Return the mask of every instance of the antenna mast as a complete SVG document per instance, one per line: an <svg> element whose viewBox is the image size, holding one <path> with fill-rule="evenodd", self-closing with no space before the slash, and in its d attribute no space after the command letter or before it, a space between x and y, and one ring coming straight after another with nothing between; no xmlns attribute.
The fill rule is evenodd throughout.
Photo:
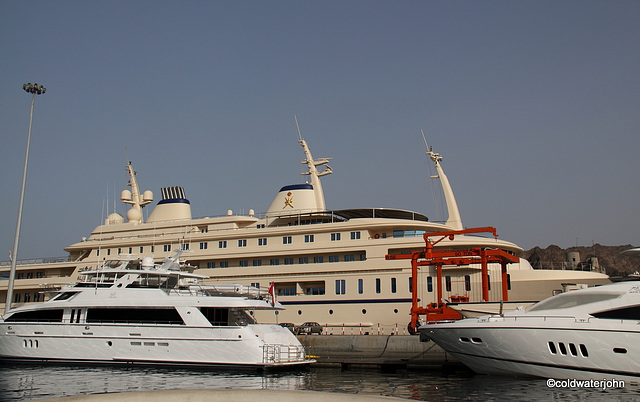
<svg viewBox="0 0 640 402"><path fill-rule="evenodd" d="M327 164L331 158L321 158L315 161L312 156L309 148L305 140L302 139L296 115L294 117L299 138L298 141L302 147L305 155L305 161L300 162L307 165L308 171L301 174L305 175L309 175L311 183L314 192L317 208L323 212L326 208L322 186L320 181L320 177L332 173L332 168ZM324 165L324 170L320 171L316 167Z"/></svg>
<svg viewBox="0 0 640 402"><path fill-rule="evenodd" d="M432 151L432 148L427 148L426 154L434 162L437 173L437 177L440 181L444 195L446 205L448 214L448 218L445 224L449 226L454 230L464 230L459 210L454 194L448 179L440 163L443 160L441 155ZM422 130L421 130L425 144L427 145L426 139Z"/></svg>

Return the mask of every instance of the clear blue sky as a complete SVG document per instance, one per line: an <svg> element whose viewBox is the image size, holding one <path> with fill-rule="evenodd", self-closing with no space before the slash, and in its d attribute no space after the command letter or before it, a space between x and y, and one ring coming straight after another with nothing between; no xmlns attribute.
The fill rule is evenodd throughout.
<svg viewBox="0 0 640 402"><path fill-rule="evenodd" d="M126 158L132 159L142 190L153 190L158 200L161 186L183 185L191 202L194 216L218 216L227 210L264 212L281 186L302 182L294 114L315 157L333 157L334 174L323 178L327 208L386 207L420 211L436 221L445 218L433 185L419 130L423 128L431 145L444 156L443 165L456 193L465 227L495 225L500 236L525 248L549 246L640 244L639 182L640 108L640 1L147 1L61 1L0 1L0 128L1 136L0 246L5 256L13 243L31 97L21 89L25 82L43 83L49 91L36 99L20 258L64 255L63 248L87 235L104 218L105 202L126 187ZM118 212L126 211L118 200Z"/></svg>

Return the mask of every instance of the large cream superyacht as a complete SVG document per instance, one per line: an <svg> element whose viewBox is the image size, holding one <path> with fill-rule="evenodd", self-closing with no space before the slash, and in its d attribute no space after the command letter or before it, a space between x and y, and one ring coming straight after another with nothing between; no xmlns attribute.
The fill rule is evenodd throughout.
<svg viewBox="0 0 640 402"><path fill-rule="evenodd" d="M330 210L326 208L320 177L332 173L328 159L314 160L305 140L299 139L305 155L307 182L282 187L264 214L234 215L230 210L223 216L192 219L190 203L181 187L162 188L162 197L144 222L142 208L152 202L153 194L149 191L141 192L131 163L127 167L130 190L123 190L121 200L130 205L125 218L114 212L85 239L64 249L69 253L68 261L38 263L18 266L14 301L16 305L43 301L42 287L57 287L66 282L75 282L82 270L97 268L107 259L119 256L138 258L151 254L158 261L176 249L187 251L186 257L191 265L198 267L196 273L208 276L206 284L240 283L265 289L273 283L278 301L287 308L284 312L258 311L254 313L259 322L299 324L310 321L321 323L327 334L390 333L405 333L410 314L412 290L411 265L405 260L385 260L387 254L407 253L425 248L423 233L464 229L452 189L441 165L441 156L430 150L426 153L434 163L443 190L449 218L445 223L430 222L425 215L411 211L381 208ZM520 259L519 264L509 264L509 301L539 301L563 290L563 284L597 285L610 282L605 274L593 272L533 269L526 260ZM480 266L444 267L443 287L447 300L462 296L472 302L482 302ZM523 250L513 243L493 238L466 235L444 240L436 246L451 249L500 248L517 255ZM416 282L423 305L436 301L436 267L423 267ZM500 300L500 264L489 264L491 300Z"/></svg>

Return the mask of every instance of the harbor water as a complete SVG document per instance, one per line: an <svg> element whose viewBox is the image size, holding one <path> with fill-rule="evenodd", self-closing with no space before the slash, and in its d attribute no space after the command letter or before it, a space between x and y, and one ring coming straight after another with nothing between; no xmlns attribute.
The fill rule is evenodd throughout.
<svg viewBox="0 0 640 402"><path fill-rule="evenodd" d="M469 400L582 400L587 398L597 400L640 400L640 386L627 384L623 387L608 389L573 386L557 386L550 387L546 379L496 377L476 375L460 366L433 368L426 370L415 370L403 369L389 372L373 368L352 368L348 370L334 367L312 367L306 370L289 372L261 373L246 371L202 370L175 368L104 366L75 366L7 364L0 366L0 399L4 401L21 401L85 395L101 395L128 392L174 390L244 390L313 391L370 396L384 396L415 400L438 401Z"/></svg>

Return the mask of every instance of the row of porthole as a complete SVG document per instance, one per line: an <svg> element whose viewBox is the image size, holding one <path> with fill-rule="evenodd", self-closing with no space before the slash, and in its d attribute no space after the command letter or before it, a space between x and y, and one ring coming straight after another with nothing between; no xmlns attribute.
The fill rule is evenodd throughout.
<svg viewBox="0 0 640 402"><path fill-rule="evenodd" d="M143 346L141 345L148 346L156 346L156 343L157 342L146 342L136 341L132 341L131 343L130 341L130 345L135 346ZM158 342L157 345L158 346L164 347L168 347L169 345L169 343L165 342ZM109 346L111 346L111 342L108 342Z"/></svg>
<svg viewBox="0 0 640 402"><path fill-rule="evenodd" d="M548 342L549 351L555 355L559 351L561 355L567 355L567 349L564 343L560 342L558 344L558 348L556 348L555 343L551 341ZM573 343L569 343L569 353L573 356L578 356L578 350ZM588 350L584 344L579 344L580 354L584 357L588 357ZM613 352L617 354L627 354L627 348L613 348Z"/></svg>
<svg viewBox="0 0 640 402"><path fill-rule="evenodd" d="M362 314L367 314L367 309L365 308L362 309ZM396 314L398 314L398 309L396 308L394 308L393 311ZM302 315L302 310L298 310L298 315ZM329 310L329 315L333 315L333 310Z"/></svg>
<svg viewBox="0 0 640 402"><path fill-rule="evenodd" d="M333 315L335 310L331 309L328 311L329 315ZM362 309L362 314L367 314L367 310L366 309ZM298 315L302 315L303 314L302 310L298 310ZM398 309L394 309L394 313L396 314L398 313Z"/></svg>
<svg viewBox="0 0 640 402"><path fill-rule="evenodd" d="M467 338L469 337L461 337L458 339L462 342L467 343L481 344L482 343L482 339L477 337Z"/></svg>
<svg viewBox="0 0 640 402"><path fill-rule="evenodd" d="M555 355L559 354L565 356L569 353L574 357L578 356L578 348L580 352L581 357L587 357L589 356L587 348L584 344L579 344L577 349L575 344L571 343L568 344L569 348L568 351L566 345L562 342L558 342L558 347L556 348L555 342L549 341L548 343L548 347L551 354Z"/></svg>

